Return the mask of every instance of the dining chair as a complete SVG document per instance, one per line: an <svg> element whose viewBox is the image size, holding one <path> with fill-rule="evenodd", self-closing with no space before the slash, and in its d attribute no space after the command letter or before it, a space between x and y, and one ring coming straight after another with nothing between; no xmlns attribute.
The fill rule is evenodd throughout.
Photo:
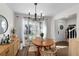
<svg viewBox="0 0 79 59"><path fill-rule="evenodd" d="M57 51L56 47L55 49L50 50L52 49L40 51L41 56L55 56Z"/></svg>
<svg viewBox="0 0 79 59"><path fill-rule="evenodd" d="M28 51L27 55L32 56L38 55L37 54L37 50L36 46L32 45L30 45L28 49Z"/></svg>

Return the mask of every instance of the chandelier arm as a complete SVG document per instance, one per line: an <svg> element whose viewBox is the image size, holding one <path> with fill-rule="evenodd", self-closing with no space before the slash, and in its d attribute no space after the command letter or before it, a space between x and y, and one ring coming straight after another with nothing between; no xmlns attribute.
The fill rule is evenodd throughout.
<svg viewBox="0 0 79 59"><path fill-rule="evenodd" d="M35 14L37 12L36 8L37 10L37 3L33 4L35 5Z"/></svg>
<svg viewBox="0 0 79 59"><path fill-rule="evenodd" d="M36 6L37 8L37 3L34 3L35 6L35 20L37 20L37 13L36 12L37 12L36 8L37 10Z"/></svg>
<svg viewBox="0 0 79 59"><path fill-rule="evenodd" d="M38 21L44 20L44 15L43 17L42 12L40 16L37 16L37 3L34 3L35 9L34 19L35 21L40 20ZM31 14L30 16L30 11L28 14L28 19L32 19ZM39 19L39 17L40 17L40 18Z"/></svg>

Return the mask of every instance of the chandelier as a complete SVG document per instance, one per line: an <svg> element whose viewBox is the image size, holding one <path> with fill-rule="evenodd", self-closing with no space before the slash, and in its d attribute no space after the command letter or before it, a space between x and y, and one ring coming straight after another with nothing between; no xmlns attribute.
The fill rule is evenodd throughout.
<svg viewBox="0 0 79 59"><path fill-rule="evenodd" d="M29 14L28 19L33 19L35 21L39 21L44 20L44 15L43 17L42 12L39 16L37 13L37 3L34 3L35 8L35 12L33 16L35 17L32 17L29 11L28 16Z"/></svg>

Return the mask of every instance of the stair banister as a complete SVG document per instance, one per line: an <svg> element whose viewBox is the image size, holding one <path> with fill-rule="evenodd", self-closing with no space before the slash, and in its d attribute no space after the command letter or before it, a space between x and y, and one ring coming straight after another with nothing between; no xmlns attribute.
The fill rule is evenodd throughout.
<svg viewBox="0 0 79 59"><path fill-rule="evenodd" d="M69 30L69 40L70 38L70 32L76 29L76 27L72 28L74 29ZM75 32L73 33L74 35L73 39L74 37L75 39Z"/></svg>

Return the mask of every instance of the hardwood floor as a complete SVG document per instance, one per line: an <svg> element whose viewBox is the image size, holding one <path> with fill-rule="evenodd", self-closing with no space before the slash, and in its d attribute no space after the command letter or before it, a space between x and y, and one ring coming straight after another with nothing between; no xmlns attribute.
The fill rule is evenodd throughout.
<svg viewBox="0 0 79 59"><path fill-rule="evenodd" d="M29 48L25 47L21 50L19 50L16 56L27 56L27 53L28 49Z"/></svg>
<svg viewBox="0 0 79 59"><path fill-rule="evenodd" d="M21 50L19 50L16 56L36 56L36 53L34 52L30 52L32 53L28 52L29 47L25 47Z"/></svg>

